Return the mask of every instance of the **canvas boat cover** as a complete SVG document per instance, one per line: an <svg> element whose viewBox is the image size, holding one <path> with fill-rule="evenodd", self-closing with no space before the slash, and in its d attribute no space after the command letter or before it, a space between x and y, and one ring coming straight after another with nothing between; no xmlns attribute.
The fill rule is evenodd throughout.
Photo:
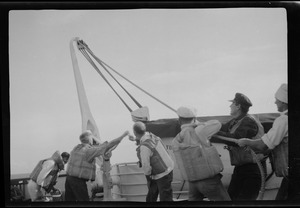
<svg viewBox="0 0 300 208"><path fill-rule="evenodd" d="M169 119L162 119L146 122L146 130L160 137L161 138L166 138L175 137L180 131L180 126L177 118L173 118ZM259 119L259 120L262 124L264 128L265 134L271 128L274 121L280 114L278 113L265 113L261 114L250 114L252 115ZM228 115L224 116L213 116L197 117L198 122L204 122L210 120L217 120L221 122L221 123L225 123L232 119L232 117ZM214 138L212 138L210 142L214 142Z"/></svg>

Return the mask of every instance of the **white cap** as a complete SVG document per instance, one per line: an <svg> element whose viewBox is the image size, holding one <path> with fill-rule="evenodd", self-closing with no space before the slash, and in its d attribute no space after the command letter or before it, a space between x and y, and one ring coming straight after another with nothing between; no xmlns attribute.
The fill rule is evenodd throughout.
<svg viewBox="0 0 300 208"><path fill-rule="evenodd" d="M179 107L177 111L178 116L184 118L193 118L197 116L197 110L193 108L189 107L187 107L181 106L183 107Z"/></svg>
<svg viewBox="0 0 300 208"><path fill-rule="evenodd" d="M275 94L275 97L282 102L287 103L288 103L287 87L287 83L286 85L285 83L281 85Z"/></svg>
<svg viewBox="0 0 300 208"><path fill-rule="evenodd" d="M150 119L149 110L147 106L145 106L143 107L138 109L131 112L132 119L134 122L141 121L149 121Z"/></svg>

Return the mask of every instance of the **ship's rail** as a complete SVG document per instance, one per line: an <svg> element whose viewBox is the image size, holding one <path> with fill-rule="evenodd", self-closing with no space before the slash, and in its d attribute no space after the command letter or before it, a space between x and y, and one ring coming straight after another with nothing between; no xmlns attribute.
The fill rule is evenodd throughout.
<svg viewBox="0 0 300 208"><path fill-rule="evenodd" d="M19 189L24 197L23 200L24 201L26 201L30 199L30 197L27 188L28 183L30 179L29 176L29 174L23 174L27 176L15 177L16 178L11 178L10 183L10 187L11 189L15 187ZM61 190L64 190L64 182L66 175L66 173L63 173L58 176L58 182L56 186L57 187Z"/></svg>

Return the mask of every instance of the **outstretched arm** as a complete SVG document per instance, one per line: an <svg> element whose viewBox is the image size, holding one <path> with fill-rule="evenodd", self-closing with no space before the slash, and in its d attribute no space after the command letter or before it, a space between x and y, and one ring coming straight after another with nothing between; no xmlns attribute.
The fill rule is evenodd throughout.
<svg viewBox="0 0 300 208"><path fill-rule="evenodd" d="M92 161L93 161L95 157L97 157L101 155L105 155L108 152L114 149L111 149L115 147L121 142L121 141L124 137L128 135L129 133L130 132L126 131L119 137L109 142L107 142L107 141L101 144L88 149L87 152L87 160L91 162Z"/></svg>
<svg viewBox="0 0 300 208"><path fill-rule="evenodd" d="M121 136L117 138L112 140L112 141L109 142L106 148L108 150L119 144L122 140L122 139L128 135L129 135L129 131L125 131Z"/></svg>
<svg viewBox="0 0 300 208"><path fill-rule="evenodd" d="M266 144L261 140L263 139L257 139L255 140L244 138L237 140L238 145L242 147L244 146L248 146L254 150L256 152L263 152L267 150L268 148Z"/></svg>

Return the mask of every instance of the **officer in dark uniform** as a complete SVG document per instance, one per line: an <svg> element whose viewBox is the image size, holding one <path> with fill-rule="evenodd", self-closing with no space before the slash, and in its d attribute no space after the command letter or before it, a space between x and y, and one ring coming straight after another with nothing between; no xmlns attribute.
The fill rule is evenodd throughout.
<svg viewBox="0 0 300 208"><path fill-rule="evenodd" d="M250 151L245 151L245 148L240 148L236 143L219 140L221 142L227 144L230 156L231 165L235 166L230 183L228 188L228 192L232 200L256 200L259 192L261 182L261 178L259 168L252 156ZM243 138L253 138L257 136L259 131L259 127L257 121L253 117L248 114L249 108L253 105L248 97L241 93L236 93L234 99L229 101L233 103L230 105L231 111L230 113L233 119L223 125L217 135L238 139Z"/></svg>

